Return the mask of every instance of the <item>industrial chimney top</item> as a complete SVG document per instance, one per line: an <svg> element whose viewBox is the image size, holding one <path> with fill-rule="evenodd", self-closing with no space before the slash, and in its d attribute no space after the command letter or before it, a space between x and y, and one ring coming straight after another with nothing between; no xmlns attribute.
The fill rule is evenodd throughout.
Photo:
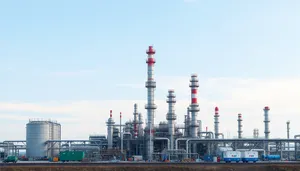
<svg viewBox="0 0 300 171"><path fill-rule="evenodd" d="M154 51L153 46L149 46L148 50L145 52L149 55L151 55L155 54L155 49Z"/></svg>

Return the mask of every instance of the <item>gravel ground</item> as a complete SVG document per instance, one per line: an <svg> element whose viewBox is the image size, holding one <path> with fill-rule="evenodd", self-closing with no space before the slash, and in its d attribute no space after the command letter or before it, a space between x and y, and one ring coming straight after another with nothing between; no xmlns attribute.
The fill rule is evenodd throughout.
<svg viewBox="0 0 300 171"><path fill-rule="evenodd" d="M228 166L224 165L208 166L203 165L193 166L184 165L176 166L150 166L152 165L146 166L79 166L75 167L69 166L6 166L0 167L0 171L201 171L256 171L300 171L300 165L277 165L267 164L265 165L255 165L251 166L235 165Z"/></svg>

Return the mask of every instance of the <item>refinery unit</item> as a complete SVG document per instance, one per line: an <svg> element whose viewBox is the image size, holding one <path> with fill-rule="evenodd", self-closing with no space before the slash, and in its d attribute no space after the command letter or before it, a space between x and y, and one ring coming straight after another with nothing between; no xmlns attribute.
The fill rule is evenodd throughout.
<svg viewBox="0 0 300 171"><path fill-rule="evenodd" d="M69 151L84 151L86 159L92 161L127 160L170 161L180 161L190 159L194 161L204 160L205 161L215 161L222 160L226 162L255 162L259 160L297 160L299 157L299 146L300 140L298 135L291 139L289 133L290 128L288 120L287 124L287 138L281 139L271 139L269 127L270 122L269 117L270 108L267 106L263 108L264 114L264 138L259 137L259 129L253 128L253 138L243 138L243 123L242 114L237 114L237 138L231 139L225 139L219 127L220 119L219 108L215 106L214 113L214 132L206 130L202 131L202 121L197 117L200 110L199 104L197 98L199 83L197 74L192 74L189 86L191 90L191 101L184 116L184 125L177 124L177 114L175 110L176 100L175 90L169 89L166 99L166 103L168 103L168 111L166 114L166 120L155 124L155 111L157 107L154 98L156 83L154 76L154 65L156 62L154 56L156 52L151 45L146 51L147 57L147 81L144 83L147 90L147 103L145 107L147 115L146 122L144 122L143 116L137 104L133 104L133 115L132 120L122 122L122 113L117 114L120 118L120 123L115 123L113 110L108 109L109 113L109 117L106 123L107 129L107 135L90 135L88 140L62 140L61 135L61 125L55 121L47 120L30 120L26 127L26 140L10 141L5 141L0 143L0 149L3 149L0 156L3 157L12 155L16 156L20 156L19 152L26 149L25 160L42 160L59 156L60 152Z"/></svg>

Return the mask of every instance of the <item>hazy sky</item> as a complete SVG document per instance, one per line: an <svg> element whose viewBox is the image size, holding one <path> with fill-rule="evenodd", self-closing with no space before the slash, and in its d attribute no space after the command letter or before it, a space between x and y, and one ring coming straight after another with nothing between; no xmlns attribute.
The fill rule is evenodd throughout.
<svg viewBox="0 0 300 171"><path fill-rule="evenodd" d="M150 44L156 49L155 77L157 82L155 97L158 107L155 119L155 123L165 120L167 111L166 97L168 89L174 89L177 96L176 111L178 124L182 124L185 112L190 100L189 78L192 73L197 73L200 79L199 96L200 111L197 118L203 120L203 127L208 126L209 130L213 130L213 115L216 104L220 109L220 131L226 136L237 136L237 113L243 113L244 136L251 137L254 128L259 128L259 133L263 137L263 109L266 105L270 106L270 122L271 137L286 137L286 121L291 120L291 136L300 132L300 111L299 107L300 89L300 0L294 0L153 0L149 1L133 0L124 1L108 0L62 0L41 1L37 0L0 1L0 140L8 140L25 139L25 126L29 118L50 118L62 123L62 139L87 139L89 134L106 134L105 122L109 116L109 110L113 109L115 121L119 122L118 112L122 111L125 119L132 118L133 104L137 102L145 120L146 89L145 85L147 70L145 61L147 56L145 51Z"/></svg>

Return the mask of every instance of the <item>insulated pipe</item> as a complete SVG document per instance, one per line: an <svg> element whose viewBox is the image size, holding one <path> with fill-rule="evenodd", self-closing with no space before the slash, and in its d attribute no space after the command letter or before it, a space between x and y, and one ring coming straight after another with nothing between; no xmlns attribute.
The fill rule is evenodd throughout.
<svg viewBox="0 0 300 171"><path fill-rule="evenodd" d="M154 140L167 140L167 150L171 149L170 148L170 142L169 138L163 137L155 137Z"/></svg>
<svg viewBox="0 0 300 171"><path fill-rule="evenodd" d="M214 123L215 139L218 139L219 133L219 109L220 108L216 107L215 108Z"/></svg>
<svg viewBox="0 0 300 171"><path fill-rule="evenodd" d="M166 116L166 120L168 121L168 131L170 143L170 145L169 149L173 149L174 147L174 142L175 126L176 115L175 112L175 108L174 106L176 102L174 90L169 90L168 92L167 101L169 108L168 112Z"/></svg>

